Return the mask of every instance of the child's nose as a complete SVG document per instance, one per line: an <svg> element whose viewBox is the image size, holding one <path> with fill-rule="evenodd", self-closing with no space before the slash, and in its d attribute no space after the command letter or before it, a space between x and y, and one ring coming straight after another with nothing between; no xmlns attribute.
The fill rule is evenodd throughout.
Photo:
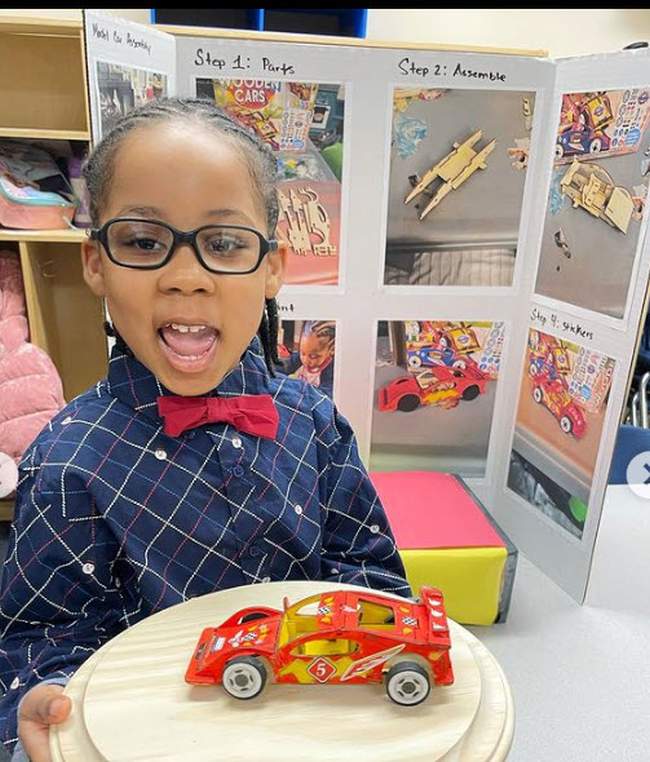
<svg viewBox="0 0 650 762"><path fill-rule="evenodd" d="M160 290L166 293L178 293L189 294L197 292L213 293L215 285L213 277L200 263L192 247L188 244L183 244L178 246L169 262L161 269L158 284Z"/></svg>

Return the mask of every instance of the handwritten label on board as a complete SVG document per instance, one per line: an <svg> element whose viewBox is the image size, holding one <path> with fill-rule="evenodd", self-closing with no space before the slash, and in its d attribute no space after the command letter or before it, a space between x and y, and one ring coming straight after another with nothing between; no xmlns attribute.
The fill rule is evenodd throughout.
<svg viewBox="0 0 650 762"><path fill-rule="evenodd" d="M584 327L580 322L561 318L555 312L547 312L536 306L531 309L530 319L531 323L541 328L560 330L578 338L593 341L594 337L593 331Z"/></svg>
<svg viewBox="0 0 650 762"><path fill-rule="evenodd" d="M254 59L249 56L238 54L232 58L216 56L209 50L200 47L195 50L194 61L194 66L210 66L220 71L227 69L239 71L247 71L253 69L275 74L288 75L295 75L296 71L294 65L280 59L272 59L268 56L263 56Z"/></svg>
<svg viewBox="0 0 650 762"><path fill-rule="evenodd" d="M423 78L434 76L447 77L451 71L452 78L483 80L494 82L506 82L507 76L505 73L494 70L484 70L474 69L463 65L458 61L453 68L445 64L436 63L429 65L425 65L408 56L399 60L397 67L402 76L413 75Z"/></svg>
<svg viewBox="0 0 650 762"><path fill-rule="evenodd" d="M91 26L91 31L93 38L118 45L124 46L134 50L140 49L145 50L148 55L151 55L151 43L143 37L135 36L129 31L124 31L120 29L113 29L112 31L98 23L93 22Z"/></svg>

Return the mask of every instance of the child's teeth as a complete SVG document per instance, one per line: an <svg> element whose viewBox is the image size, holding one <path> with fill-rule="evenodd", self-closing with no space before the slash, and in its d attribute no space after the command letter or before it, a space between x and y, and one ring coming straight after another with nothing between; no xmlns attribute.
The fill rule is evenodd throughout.
<svg viewBox="0 0 650 762"><path fill-rule="evenodd" d="M189 333L187 332L197 333L205 330L206 326L202 325L189 325L170 323L172 329L182 333Z"/></svg>

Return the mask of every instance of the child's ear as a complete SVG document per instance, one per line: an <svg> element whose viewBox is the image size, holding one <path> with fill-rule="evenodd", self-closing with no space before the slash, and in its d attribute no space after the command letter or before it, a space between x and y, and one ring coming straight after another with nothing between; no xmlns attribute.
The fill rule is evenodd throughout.
<svg viewBox="0 0 650 762"><path fill-rule="evenodd" d="M83 241L81 249L82 257L83 276L85 281L91 290L96 296L101 297L105 296L105 288L103 263L100 251L100 244L92 240Z"/></svg>
<svg viewBox="0 0 650 762"><path fill-rule="evenodd" d="M267 265L265 291L265 299L273 299L278 293L283 282L283 278L286 265L286 261L288 253L288 245L284 242L278 242L278 248L267 255Z"/></svg>

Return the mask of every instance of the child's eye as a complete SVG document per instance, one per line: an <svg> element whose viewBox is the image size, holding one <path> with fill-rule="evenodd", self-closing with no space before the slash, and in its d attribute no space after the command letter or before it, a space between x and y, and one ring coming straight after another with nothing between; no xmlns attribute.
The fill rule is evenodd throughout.
<svg viewBox="0 0 650 762"><path fill-rule="evenodd" d="M126 241L122 245L139 249L145 252L157 252L166 249L166 244L160 241L147 237L134 237Z"/></svg>
<svg viewBox="0 0 650 762"><path fill-rule="evenodd" d="M208 252L220 255L231 253L245 246L245 243L230 235L217 234L219 235L214 235L204 240L204 247Z"/></svg>

